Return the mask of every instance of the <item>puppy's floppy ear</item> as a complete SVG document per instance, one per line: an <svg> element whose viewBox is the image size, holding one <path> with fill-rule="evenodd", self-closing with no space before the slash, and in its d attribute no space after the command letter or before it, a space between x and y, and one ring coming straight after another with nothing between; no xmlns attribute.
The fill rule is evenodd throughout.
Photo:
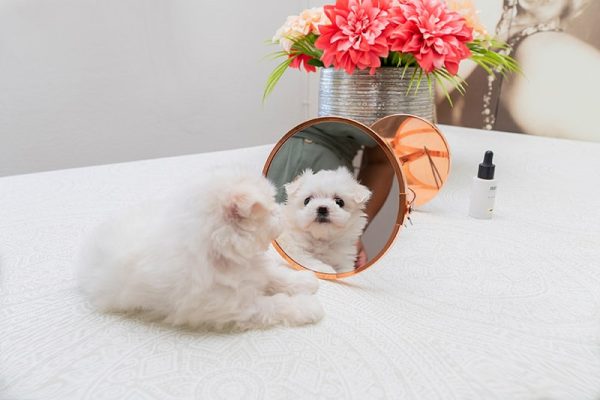
<svg viewBox="0 0 600 400"><path fill-rule="evenodd" d="M372 193L366 186L362 185L356 181L356 179L352 173L346 166L341 166L337 168L336 172L340 173L344 173L348 176L346 177L353 182L354 187L351 195L353 200L360 205L365 204L370 198Z"/></svg>
<svg viewBox="0 0 600 400"><path fill-rule="evenodd" d="M353 178L354 176L348 168L344 166L339 166L336 171L338 173L345 173L349 176Z"/></svg>
<svg viewBox="0 0 600 400"><path fill-rule="evenodd" d="M230 219L236 221L248 218L252 215L262 212L267 209L262 203L249 194L245 193L233 193L228 199L224 207L226 216Z"/></svg>
<svg viewBox="0 0 600 400"><path fill-rule="evenodd" d="M299 175L291 182L284 185L286 193L288 196L292 196L302 185L307 177L314 175L312 169L309 168L305 170Z"/></svg>
<svg viewBox="0 0 600 400"><path fill-rule="evenodd" d="M355 202L359 204L364 204L370 199L372 192L365 186L360 184L356 184L355 188L352 194L352 196Z"/></svg>

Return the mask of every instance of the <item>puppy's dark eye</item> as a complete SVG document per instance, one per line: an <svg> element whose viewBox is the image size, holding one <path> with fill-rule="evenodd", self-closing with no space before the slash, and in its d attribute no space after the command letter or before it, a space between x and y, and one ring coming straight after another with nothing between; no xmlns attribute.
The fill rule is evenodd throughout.
<svg viewBox="0 0 600 400"><path fill-rule="evenodd" d="M308 203L311 201L311 197L307 197L304 201L304 204L305 206L309 204Z"/></svg>
<svg viewBox="0 0 600 400"><path fill-rule="evenodd" d="M341 208L343 208L345 204L343 200L341 198L337 197L335 199L335 203Z"/></svg>

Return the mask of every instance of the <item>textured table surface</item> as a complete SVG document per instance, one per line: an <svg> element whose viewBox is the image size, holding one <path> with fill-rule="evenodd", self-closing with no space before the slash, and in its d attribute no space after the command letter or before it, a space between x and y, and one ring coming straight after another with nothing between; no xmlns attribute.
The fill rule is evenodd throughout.
<svg viewBox="0 0 600 400"><path fill-rule="evenodd" d="M73 278L73 261L83 235L109 212L158 193L174 190L217 165L241 160L259 172L271 146L0 178L0 399L313 399L600 399L600 144L584 143L444 127L453 152L453 172L441 195L413 215L414 225L402 230L390 252L370 270L343 282L323 282L319 294L327 313L321 324L300 328L282 328L231 335L180 330L92 311L78 291ZM485 149L495 150L499 186L494 221L480 221L466 217L470 181Z"/></svg>

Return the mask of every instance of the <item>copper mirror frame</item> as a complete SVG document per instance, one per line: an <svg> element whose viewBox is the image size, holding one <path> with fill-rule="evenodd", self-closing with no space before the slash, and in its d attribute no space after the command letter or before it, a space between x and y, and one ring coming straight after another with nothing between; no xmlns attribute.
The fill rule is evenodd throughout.
<svg viewBox="0 0 600 400"><path fill-rule="evenodd" d="M298 270L312 270L320 279L333 280L344 278L355 275L371 267L389 250L411 210L412 204L421 205L431 200L439 191L447 179L450 168L450 152L446 141L443 135L436 126L422 118L406 114L398 114L385 117L377 121L370 127L351 119L333 116L320 117L308 120L293 128L280 139L270 153L263 168L263 175L266 176L274 158L286 141L309 126L325 122L337 122L351 125L359 129L378 143L394 171L399 191L399 208L390 236L382 249L364 265L352 271L334 274L314 271L309 268L298 263L286 253L276 241L272 242L273 247L292 267ZM419 138L418 134L432 132L428 139L424 137L411 144L409 137ZM409 127L407 132L406 121L413 121L417 123L415 127ZM416 164L419 160L426 160L423 165ZM426 126L431 130L422 130ZM416 166L416 171L411 170Z"/></svg>
<svg viewBox="0 0 600 400"><path fill-rule="evenodd" d="M426 204L438 194L449 176L451 165L450 152L448 144L444 136L435 125L420 117L407 114L396 114L379 119L371 125L371 129L381 136L392 149L400 164L408 186L415 196L414 206L420 206Z"/></svg>

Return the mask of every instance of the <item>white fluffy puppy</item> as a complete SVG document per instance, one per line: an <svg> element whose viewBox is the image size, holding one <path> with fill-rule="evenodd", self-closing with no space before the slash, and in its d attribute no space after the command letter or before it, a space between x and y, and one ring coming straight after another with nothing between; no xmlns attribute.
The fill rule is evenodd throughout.
<svg viewBox="0 0 600 400"><path fill-rule="evenodd" d="M334 170L322 170L316 173L308 169L293 181L285 185L287 200L284 206L284 233L276 240L288 255L301 264L315 271L326 273L340 273L352 271L357 257L357 243L367 222L364 208L371 195L368 188L358 183L352 174L344 166Z"/></svg>
<svg viewBox="0 0 600 400"><path fill-rule="evenodd" d="M217 329L240 329L263 328L277 324L298 325L316 322L323 317L323 309L315 295L319 283L313 273L294 271L276 262L274 258L266 253L270 243L280 232L280 208L274 201L275 189L267 180L258 174L250 174L236 170L219 172L211 179L172 199L142 205L106 222L95 231L85 246L79 266L79 285L89 297L93 305L103 311L139 311L170 324Z"/></svg>

